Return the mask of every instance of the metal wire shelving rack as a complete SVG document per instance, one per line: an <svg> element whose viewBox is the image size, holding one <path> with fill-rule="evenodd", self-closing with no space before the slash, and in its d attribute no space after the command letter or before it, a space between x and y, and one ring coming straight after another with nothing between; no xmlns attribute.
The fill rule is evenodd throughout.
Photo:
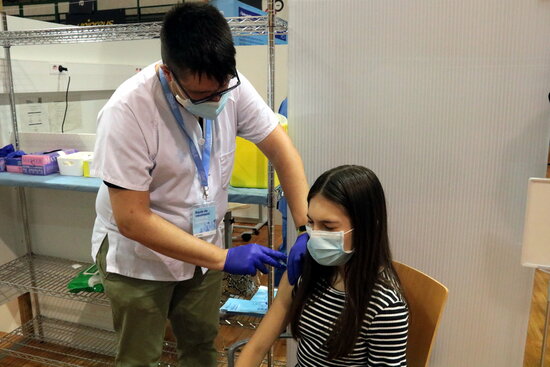
<svg viewBox="0 0 550 367"><path fill-rule="evenodd" d="M45 29L0 32L0 41L3 47L33 45L64 44L88 42L123 41L139 40L159 38L161 26L161 22L152 22L148 23L139 23L82 27L76 26ZM267 36L269 31L267 24L268 16L247 16L245 17L232 17L226 18L230 27L233 36ZM284 35L287 31L287 22L281 19L276 19L273 31L275 35Z"/></svg>
<svg viewBox="0 0 550 367"><path fill-rule="evenodd" d="M0 266L0 285L10 287L23 292L29 292L93 304L105 306L109 306L110 302L104 293L90 292L83 292L73 293L69 292L66 286L78 273L92 264L60 258L33 254L27 254ZM220 324L225 325L236 325L254 330L258 324L258 318L253 316L237 316L233 314L220 313ZM237 291L227 292L222 295L222 305L229 297L238 298L245 298Z"/></svg>
<svg viewBox="0 0 550 367"><path fill-rule="evenodd" d="M7 366L19 366L21 360L31 361L43 366L69 367L88 366L113 366L115 351L115 332L55 319L43 317L40 313L38 294L107 306L110 301L101 293L70 293L65 287L69 280L88 264L33 254L30 235L25 191L24 187L17 187L27 255L16 259L0 266L0 286L6 286L32 294L34 302L27 301L33 317L20 327L0 338L0 361ZM157 22L85 27L66 27L21 31L8 31L6 13L1 13L3 31L0 31L0 42L4 48L5 82L9 97L13 130L16 149L19 149L19 141L10 50L11 46L19 46L155 39L159 37L161 24ZM273 0L268 0L268 16L226 17L233 36L267 36L269 60L268 71L268 105L274 109L274 36L287 34L287 21L275 18ZM273 218L273 202L275 197L273 169L269 163L268 174L268 246L273 248L274 231ZM260 320L256 317L220 315L220 323L254 329ZM175 366L177 361L174 343L165 342L163 355L160 366ZM269 273L269 305L272 299L273 275ZM218 366L225 366L225 353L220 353ZM267 365L283 365L277 361L272 361L271 352L267 360Z"/></svg>
<svg viewBox="0 0 550 367"><path fill-rule="evenodd" d="M28 254L5 264L0 267L0 284L7 286L26 292L33 292L45 295L68 299L101 305L109 306L109 302L103 293L89 292L83 292L73 293L69 292L66 286L68 282L80 272L90 266L90 264L63 259L33 254Z"/></svg>

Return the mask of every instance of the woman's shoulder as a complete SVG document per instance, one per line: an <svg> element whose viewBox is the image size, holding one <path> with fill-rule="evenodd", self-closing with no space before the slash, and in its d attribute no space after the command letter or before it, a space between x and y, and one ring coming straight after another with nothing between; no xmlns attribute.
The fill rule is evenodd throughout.
<svg viewBox="0 0 550 367"><path fill-rule="evenodd" d="M391 305L397 305L401 304L405 305L406 303L405 299L402 293L398 280L393 277L389 271L382 270L378 279L373 289L372 296L372 300L380 302L383 306L387 307Z"/></svg>
<svg viewBox="0 0 550 367"><path fill-rule="evenodd" d="M369 325L375 322L380 324L380 322L389 324L398 323L406 323L408 318L408 307L405 299L400 290L399 286L386 278L381 277L376 283L373 289L369 303L365 310L366 314L366 318L364 321Z"/></svg>

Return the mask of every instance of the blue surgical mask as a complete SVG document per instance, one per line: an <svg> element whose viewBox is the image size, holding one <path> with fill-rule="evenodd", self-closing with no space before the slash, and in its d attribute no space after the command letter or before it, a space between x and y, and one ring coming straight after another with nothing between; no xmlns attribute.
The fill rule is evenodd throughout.
<svg viewBox="0 0 550 367"><path fill-rule="evenodd" d="M225 106L230 93L226 93L221 96L220 100L216 102L212 101L205 102L198 104L194 104L188 99L186 99L176 94L176 100L188 111L192 114L198 116L211 120L215 120L219 114Z"/></svg>
<svg viewBox="0 0 550 367"><path fill-rule="evenodd" d="M328 266L336 266L345 264L349 260L353 253L353 250L349 251L344 251L344 235L352 231L354 229L351 229L345 232L341 231L337 232L314 230L310 227L305 227L310 238L307 243L307 249L315 261L321 265Z"/></svg>

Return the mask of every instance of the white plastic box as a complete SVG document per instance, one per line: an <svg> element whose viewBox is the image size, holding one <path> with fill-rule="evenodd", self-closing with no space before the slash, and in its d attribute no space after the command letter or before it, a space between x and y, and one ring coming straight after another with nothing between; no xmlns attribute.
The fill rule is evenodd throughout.
<svg viewBox="0 0 550 367"><path fill-rule="evenodd" d="M83 176L84 171L83 168L84 161L93 159L93 152L77 152L65 156L61 156L57 159L59 167L59 171L61 175L76 176Z"/></svg>

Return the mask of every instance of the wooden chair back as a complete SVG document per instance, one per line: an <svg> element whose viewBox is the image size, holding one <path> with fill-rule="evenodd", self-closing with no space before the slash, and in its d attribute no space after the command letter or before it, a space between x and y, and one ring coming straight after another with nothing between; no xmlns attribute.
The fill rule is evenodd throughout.
<svg viewBox="0 0 550 367"><path fill-rule="evenodd" d="M447 299L448 289L442 284L436 280L416 269L404 264L394 261L393 264L401 282L409 308L409 327L407 349L407 363L408 367L427 367L441 316Z"/></svg>

